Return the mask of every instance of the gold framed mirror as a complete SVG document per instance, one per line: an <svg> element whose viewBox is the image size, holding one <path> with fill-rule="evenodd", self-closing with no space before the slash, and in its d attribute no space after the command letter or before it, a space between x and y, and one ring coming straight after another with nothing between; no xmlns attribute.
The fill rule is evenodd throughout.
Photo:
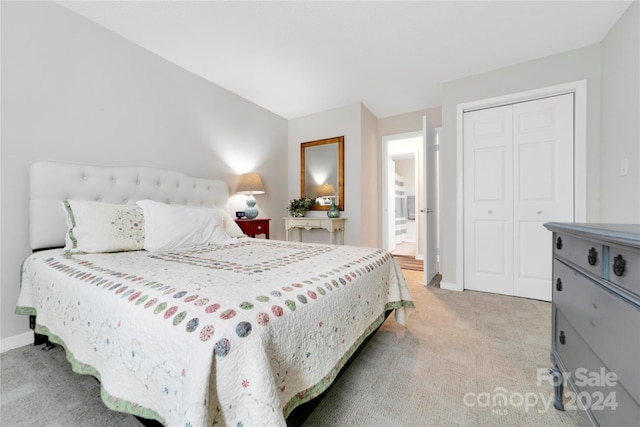
<svg viewBox="0 0 640 427"><path fill-rule="evenodd" d="M319 203L312 207L311 210L329 210L332 200L340 211L344 211L344 136L336 137L301 143L300 166L301 197L309 196L316 199Z"/></svg>

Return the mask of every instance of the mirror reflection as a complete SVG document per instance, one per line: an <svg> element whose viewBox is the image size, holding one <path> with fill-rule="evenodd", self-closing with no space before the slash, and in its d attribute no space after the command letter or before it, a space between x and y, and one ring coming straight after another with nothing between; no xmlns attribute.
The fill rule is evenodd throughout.
<svg viewBox="0 0 640 427"><path fill-rule="evenodd" d="M308 196L316 198L318 204L310 209L314 210L328 210L333 201L338 209L344 210L344 185L343 181L344 173L344 136L301 143L301 197Z"/></svg>

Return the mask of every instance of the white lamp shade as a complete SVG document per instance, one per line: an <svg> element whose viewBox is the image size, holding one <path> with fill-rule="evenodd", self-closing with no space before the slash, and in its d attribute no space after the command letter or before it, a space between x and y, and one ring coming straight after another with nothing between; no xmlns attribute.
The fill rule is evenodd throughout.
<svg viewBox="0 0 640 427"><path fill-rule="evenodd" d="M256 173L248 173L241 175L239 184L236 191L239 194L261 194L265 193L263 184L260 175Z"/></svg>
<svg viewBox="0 0 640 427"><path fill-rule="evenodd" d="M334 197L335 195L335 190L332 184L324 184L319 187L317 197Z"/></svg>

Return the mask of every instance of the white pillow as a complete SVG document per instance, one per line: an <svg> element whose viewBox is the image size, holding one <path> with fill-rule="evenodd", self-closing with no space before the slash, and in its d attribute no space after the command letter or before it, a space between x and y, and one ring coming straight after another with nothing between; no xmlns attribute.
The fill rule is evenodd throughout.
<svg viewBox="0 0 640 427"><path fill-rule="evenodd" d="M126 251L142 250L145 238L144 231L144 219L142 210L134 205L120 205L91 201L85 201L65 200L62 205L66 215L68 229L65 239L66 244L64 249L70 253L92 253Z"/></svg>
<svg viewBox="0 0 640 427"><path fill-rule="evenodd" d="M223 220L225 232L231 237L241 237L246 236L242 230L233 219L230 214L225 211L221 209L215 209L221 216Z"/></svg>
<svg viewBox="0 0 640 427"><path fill-rule="evenodd" d="M232 238L224 231L223 220L217 209L182 205L171 205L150 200L141 200L136 203L143 209L145 234L144 249L152 252L185 248L201 245L233 243L237 240Z"/></svg>

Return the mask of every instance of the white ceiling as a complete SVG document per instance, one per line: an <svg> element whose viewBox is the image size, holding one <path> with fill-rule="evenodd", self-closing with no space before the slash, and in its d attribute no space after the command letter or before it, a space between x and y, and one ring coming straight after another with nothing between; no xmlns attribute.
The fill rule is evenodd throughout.
<svg viewBox="0 0 640 427"><path fill-rule="evenodd" d="M378 119L440 105L443 82L598 43L630 5L631 1L450 1L293 1L289 2L259 1L63 1L59 3L164 58L285 118L294 118L362 101Z"/></svg>

